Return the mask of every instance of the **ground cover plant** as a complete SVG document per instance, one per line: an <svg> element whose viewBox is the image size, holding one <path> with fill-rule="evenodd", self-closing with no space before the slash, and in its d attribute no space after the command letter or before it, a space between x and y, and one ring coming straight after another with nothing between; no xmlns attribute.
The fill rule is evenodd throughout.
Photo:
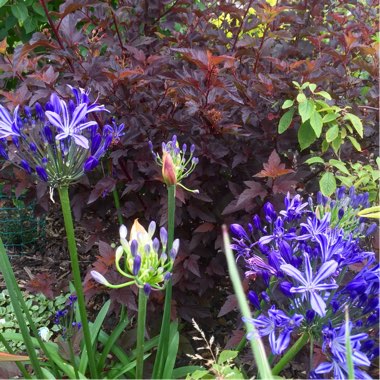
<svg viewBox="0 0 380 380"><path fill-rule="evenodd" d="M55 284L74 294L53 324L62 328L47 339L48 330L39 331L18 288L19 280L3 252L1 267L21 331L1 339L25 344L17 369L25 377L190 378L272 376L323 378L376 377L378 288L376 252L377 226L368 219L377 213L363 210L378 204L378 93L377 88L378 6L373 2L319 1L160 1L41 2L0 2L0 13L9 16L9 22L0 22L0 79L2 86L0 116L0 154L2 158L2 193L37 202L36 211L62 221L55 238L60 257L68 257L71 268L65 285ZM38 275L33 288L46 291L54 283L38 284ZM243 275L240 279L230 255L234 255ZM229 241L223 225L231 226L232 246ZM201 333L202 347L190 338ZM58 278L59 264L47 276ZM45 251L41 256L50 260L53 253ZM241 326L248 331L248 345ZM151 315L163 316L154 322Z"/></svg>

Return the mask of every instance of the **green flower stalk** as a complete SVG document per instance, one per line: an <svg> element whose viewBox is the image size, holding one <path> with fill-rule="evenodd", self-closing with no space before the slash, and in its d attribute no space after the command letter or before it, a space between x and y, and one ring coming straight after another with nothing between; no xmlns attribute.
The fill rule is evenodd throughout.
<svg viewBox="0 0 380 380"><path fill-rule="evenodd" d="M168 195L168 250L172 249L174 236L175 204L176 187L180 186L186 190L198 194L199 190L191 190L184 186L181 182L184 178L188 177L194 170L198 162L198 158L193 156L196 147L192 144L189 150L189 155L186 159L187 149L187 145L183 144L181 150L175 134L170 141L166 143L162 143L162 158L158 153L154 152L152 142L149 142L150 149L157 164L162 167L162 178L167 187ZM170 316L171 312L172 288L172 283L170 279L166 287L166 292L163 317L158 347L152 376L155 378L162 378L168 353L169 345Z"/></svg>
<svg viewBox="0 0 380 380"><path fill-rule="evenodd" d="M170 281L174 262L178 252L179 246L179 239L174 240L169 249L168 240L168 233L164 227L161 228L159 233L160 239L154 237L156 229L156 223L152 220L147 231L136 219L130 231L129 240L127 240L128 230L123 224L119 229L120 239L120 246L116 249L115 258L115 265L118 271L127 281L121 284L114 285L110 283L103 275L96 271L91 271L92 278L99 283L110 288L116 289L135 284L139 289L137 340L136 375L136 379L143 379L144 339L146 316L147 300L152 290L163 290ZM123 270L119 262L124 258L124 262Z"/></svg>

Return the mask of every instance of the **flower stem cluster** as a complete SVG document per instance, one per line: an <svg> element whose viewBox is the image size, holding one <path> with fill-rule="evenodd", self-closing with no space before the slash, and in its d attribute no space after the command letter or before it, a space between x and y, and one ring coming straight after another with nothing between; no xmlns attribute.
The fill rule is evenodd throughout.
<svg viewBox="0 0 380 380"><path fill-rule="evenodd" d="M74 295L70 295L67 302L66 306L62 309L57 311L54 317L54 324L58 326L61 330L63 339L68 340L72 338L81 328L82 326L81 322L77 322L75 319L75 313L77 297Z"/></svg>
<svg viewBox="0 0 380 380"><path fill-rule="evenodd" d="M120 228L120 241L121 245L116 249L115 258L115 265L119 273L129 281L115 285L110 284L103 275L96 271L91 271L92 278L99 283L114 289L120 288L134 284L143 289L148 296L151 290L160 290L164 289L167 281L171 278L174 261L177 255L179 247L179 239L174 240L172 247L168 253L167 247L168 237L166 229L163 226L159 231L160 239L153 237L156 230L156 223L152 221L149 225L148 232L136 219L131 229L129 240L127 240L127 229L123 224ZM124 264L123 269L121 263L124 258Z"/></svg>
<svg viewBox="0 0 380 380"><path fill-rule="evenodd" d="M43 106L36 102L34 110L24 106L23 113L18 105L12 115L7 109L0 105L0 154L6 159L12 160L29 174L33 174L52 187L67 186L71 183L78 181L85 171L90 171L96 167L112 141L113 133L110 128L105 128L102 133L98 131L98 122L89 119L90 114L106 111L105 106L90 102L88 90L71 88L76 100L67 102L54 93L50 96L50 100Z"/></svg>
<svg viewBox="0 0 380 380"><path fill-rule="evenodd" d="M192 144L189 150L189 155L186 159L187 151L187 145L183 144L181 149L177 140L177 136L175 134L170 141L166 143L162 142L162 158L158 153L154 152L152 141L149 142L149 146L152 153L157 164L162 167L162 176L164 181L167 186L178 185L184 188L185 190L193 192L198 192L198 190L191 190L185 187L180 181L189 176L194 170L199 161L198 158L193 156L196 147Z"/></svg>

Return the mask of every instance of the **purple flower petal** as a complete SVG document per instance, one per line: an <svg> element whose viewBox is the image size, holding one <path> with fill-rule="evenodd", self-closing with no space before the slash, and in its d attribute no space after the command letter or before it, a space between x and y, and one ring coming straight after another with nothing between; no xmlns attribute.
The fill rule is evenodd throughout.
<svg viewBox="0 0 380 380"><path fill-rule="evenodd" d="M333 260L330 260L322 265L319 270L312 283L316 285L323 280L335 273L338 266L337 262Z"/></svg>
<svg viewBox="0 0 380 380"><path fill-rule="evenodd" d="M371 363L367 356L362 352L355 350L352 354L352 359L355 365L362 366L370 366L371 364Z"/></svg>
<svg viewBox="0 0 380 380"><path fill-rule="evenodd" d="M299 270L292 265L290 264L285 264L280 267L283 272L291 277L295 278L297 280L301 283L306 286L307 284L307 283Z"/></svg>
<svg viewBox="0 0 380 380"><path fill-rule="evenodd" d="M96 126L98 125L97 122L93 121L88 121L88 122L81 124L78 126L78 129L82 131L83 130L87 128L92 126Z"/></svg>
<svg viewBox="0 0 380 380"><path fill-rule="evenodd" d="M0 106L0 118L3 122L7 124L11 124L12 122L11 116L10 115L7 109L1 105Z"/></svg>
<svg viewBox="0 0 380 380"><path fill-rule="evenodd" d="M51 124L58 128L60 128L65 131L65 127L62 122L60 115L54 112L50 111L46 111L45 114Z"/></svg>
<svg viewBox="0 0 380 380"><path fill-rule="evenodd" d="M83 120L87 113L87 104L83 103L79 105L78 105L74 111L70 125L70 128L74 129L79 123Z"/></svg>
<svg viewBox="0 0 380 380"><path fill-rule="evenodd" d="M310 296L310 301L312 309L316 312L322 317L326 314L326 305L321 296L320 296L314 292L309 292Z"/></svg>
<svg viewBox="0 0 380 380"><path fill-rule="evenodd" d="M312 267L311 267L309 255L305 253L304 255L305 259L305 269L306 281L311 284L313 275L312 271Z"/></svg>
<svg viewBox="0 0 380 380"><path fill-rule="evenodd" d="M84 148L85 149L89 149L89 143L87 138L81 135L75 134L73 134L72 137L73 137L76 144Z"/></svg>
<svg viewBox="0 0 380 380"><path fill-rule="evenodd" d="M333 364L329 362L324 362L320 364L319 364L317 368L313 371L318 374L323 374L331 372L333 369Z"/></svg>
<svg viewBox="0 0 380 380"><path fill-rule="evenodd" d="M322 291L327 290L335 289L339 287L337 284L319 284L314 286L314 289Z"/></svg>

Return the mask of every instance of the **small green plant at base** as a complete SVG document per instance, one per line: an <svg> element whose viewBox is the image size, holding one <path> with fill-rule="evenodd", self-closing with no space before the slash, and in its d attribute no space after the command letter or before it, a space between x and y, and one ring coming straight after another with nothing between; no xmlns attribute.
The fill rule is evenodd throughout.
<svg viewBox="0 0 380 380"><path fill-rule="evenodd" d="M359 117L347 111L349 107L340 108L334 105L329 105L326 101L333 100L327 91L316 91L317 85L313 83L307 82L301 85L293 81L293 85L297 88L299 92L296 99L288 99L282 104L282 109L287 109L286 113L282 116L279 122L278 131L281 134L287 130L293 121L296 111L301 119L301 123L298 133L298 140L301 150L306 149L318 139L323 138L321 149L323 154L331 146L335 154L339 157L340 149L347 138L357 151L361 151L361 147L355 136L363 137L363 126Z"/></svg>
<svg viewBox="0 0 380 380"><path fill-rule="evenodd" d="M52 318L55 312L64 305L67 299L67 295L61 295L52 300L47 298L41 294L31 294L23 292L25 302L29 309L34 322L35 322L37 328L47 327L52 324ZM20 333L20 328L12 306L8 290L6 289L0 293L0 334L9 333ZM10 346L16 353L24 353L26 348L24 342L10 341L8 342ZM0 342L0 351L6 351L5 347ZM57 332L57 326L53 326L50 331ZM29 326L28 320L26 323Z"/></svg>
<svg viewBox="0 0 380 380"><path fill-rule="evenodd" d="M244 377L233 361L237 356L239 351L227 350L220 351L220 348L215 343L213 335L208 341L206 336L194 319L193 318L192 323L194 328L200 335L193 337L193 340L203 342L202 346L197 348L197 351L202 351L202 354L186 355L192 359L203 362L205 369L199 369L188 375L186 378L188 380L224 378L239 379L243 379Z"/></svg>

